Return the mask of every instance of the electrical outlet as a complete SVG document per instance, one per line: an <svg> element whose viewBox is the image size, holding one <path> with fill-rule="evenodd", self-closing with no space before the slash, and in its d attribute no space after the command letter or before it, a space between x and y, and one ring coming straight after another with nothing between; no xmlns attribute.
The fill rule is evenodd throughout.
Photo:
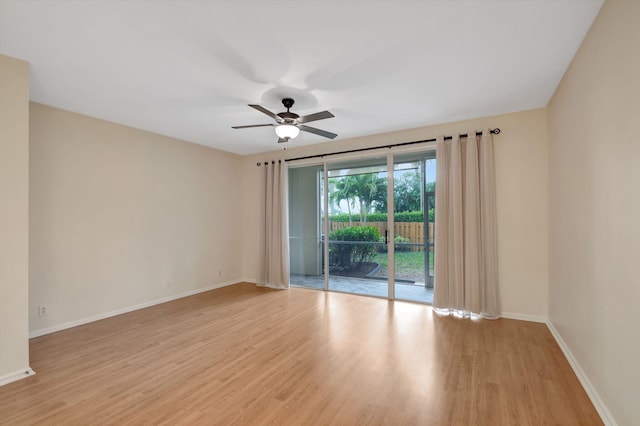
<svg viewBox="0 0 640 426"><path fill-rule="evenodd" d="M47 311L47 307L44 305L40 305L38 308L38 316L46 316L48 312Z"/></svg>

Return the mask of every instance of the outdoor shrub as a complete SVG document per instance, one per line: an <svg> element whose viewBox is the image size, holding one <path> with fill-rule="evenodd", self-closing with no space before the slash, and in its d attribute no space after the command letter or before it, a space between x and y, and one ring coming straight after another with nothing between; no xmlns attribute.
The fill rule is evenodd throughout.
<svg viewBox="0 0 640 426"><path fill-rule="evenodd" d="M422 211L413 211L409 212L405 212L395 213L394 218L394 222L423 222L424 218Z"/></svg>
<svg viewBox="0 0 640 426"><path fill-rule="evenodd" d="M358 214L354 215L352 213L351 217L349 215L348 213L343 213L339 214L329 215L329 220L332 222L341 222L343 223L350 222L350 218L351 218L351 221L359 221L360 218Z"/></svg>
<svg viewBox="0 0 640 426"><path fill-rule="evenodd" d="M329 258L330 266L348 270L360 265L362 262L370 262L376 251L376 244L380 239L380 234L377 228L372 226L361 226L357 227L346 227L341 229L337 229L329 233L329 241L332 242L329 247ZM356 242L356 244L348 243L338 243L334 241ZM370 244L360 242L362 242L373 242Z"/></svg>
<svg viewBox="0 0 640 426"><path fill-rule="evenodd" d="M400 212L394 214L394 222L423 222L424 218L422 211L412 211L408 212ZM387 222L387 213L372 213L367 215L366 216L366 222ZM348 213L329 215L329 220L333 222L350 222ZM435 217L433 208L428 210L428 218L429 222L433 222ZM360 218L359 214L351 214L351 222L359 222Z"/></svg>
<svg viewBox="0 0 640 426"><path fill-rule="evenodd" d="M367 222L386 222L387 220L387 213L371 213L367 215L366 214L366 218Z"/></svg>
<svg viewBox="0 0 640 426"><path fill-rule="evenodd" d="M410 251L412 247L404 245L403 243L410 243L410 239L397 235L399 236L395 236L394 241L394 250L397 252L403 252Z"/></svg>
<svg viewBox="0 0 640 426"><path fill-rule="evenodd" d="M410 251L412 247L403 245L403 243L410 243L410 239L397 235L394 239L394 248L395 252L403 252ZM387 244L383 245L379 245L377 251L380 253L387 253ZM383 243L386 241L383 236L379 241Z"/></svg>

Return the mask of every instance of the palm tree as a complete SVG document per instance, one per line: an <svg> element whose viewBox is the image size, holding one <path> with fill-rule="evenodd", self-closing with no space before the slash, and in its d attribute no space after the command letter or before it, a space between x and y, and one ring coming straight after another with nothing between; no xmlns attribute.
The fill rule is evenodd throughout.
<svg viewBox="0 0 640 426"><path fill-rule="evenodd" d="M350 225L352 225L351 215L353 206L359 205L360 222L366 222L368 213L369 215L377 205L381 210L386 211L386 187L387 183L386 178L379 177L377 173L368 173L364 174L352 175L334 178L333 190L328 194L331 201L339 205L341 201L346 200Z"/></svg>
<svg viewBox="0 0 640 426"><path fill-rule="evenodd" d="M360 214L362 222L366 222L366 215L372 212L372 210L375 205L386 206L386 189L387 183L386 178L382 178L378 176L378 173L368 173L354 176L355 180L355 184L354 191L358 199L360 206Z"/></svg>
<svg viewBox="0 0 640 426"><path fill-rule="evenodd" d="M353 192L354 186L354 182L351 176L342 177L331 179L329 180L334 182L334 190L329 193L329 198L333 200L333 202L339 205L344 199L347 203L347 206L349 218L349 225L352 226L351 208L355 201Z"/></svg>

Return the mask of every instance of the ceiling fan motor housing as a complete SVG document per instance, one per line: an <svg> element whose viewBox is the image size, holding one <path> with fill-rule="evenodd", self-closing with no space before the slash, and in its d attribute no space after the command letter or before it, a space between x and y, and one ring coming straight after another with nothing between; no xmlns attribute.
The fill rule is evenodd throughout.
<svg viewBox="0 0 640 426"><path fill-rule="evenodd" d="M283 119L283 122L291 123L298 119L299 115L294 113L288 112L282 112L277 114L279 117Z"/></svg>
<svg viewBox="0 0 640 426"><path fill-rule="evenodd" d="M281 112L276 115L282 119L281 123L294 124L299 117L299 115L291 112L289 110L295 103L294 99L290 98L282 98L282 102L284 106L288 110L285 112Z"/></svg>

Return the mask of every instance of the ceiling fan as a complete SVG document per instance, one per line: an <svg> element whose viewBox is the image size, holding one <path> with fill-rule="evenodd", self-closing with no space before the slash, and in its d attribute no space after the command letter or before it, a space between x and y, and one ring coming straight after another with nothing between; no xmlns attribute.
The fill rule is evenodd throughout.
<svg viewBox="0 0 640 426"><path fill-rule="evenodd" d="M276 134L278 135L278 142L281 143L287 142L291 139L297 137L300 131L310 132L327 138L334 139L338 135L327 131L304 125L306 123L334 117L334 115L328 111L324 111L304 116L300 116L290 111L295 102L293 98L283 98L282 102L287 111L276 114L259 105L249 104L249 106L265 114L274 119L277 123L239 126L232 126L233 129L239 129L257 127L274 126Z"/></svg>

